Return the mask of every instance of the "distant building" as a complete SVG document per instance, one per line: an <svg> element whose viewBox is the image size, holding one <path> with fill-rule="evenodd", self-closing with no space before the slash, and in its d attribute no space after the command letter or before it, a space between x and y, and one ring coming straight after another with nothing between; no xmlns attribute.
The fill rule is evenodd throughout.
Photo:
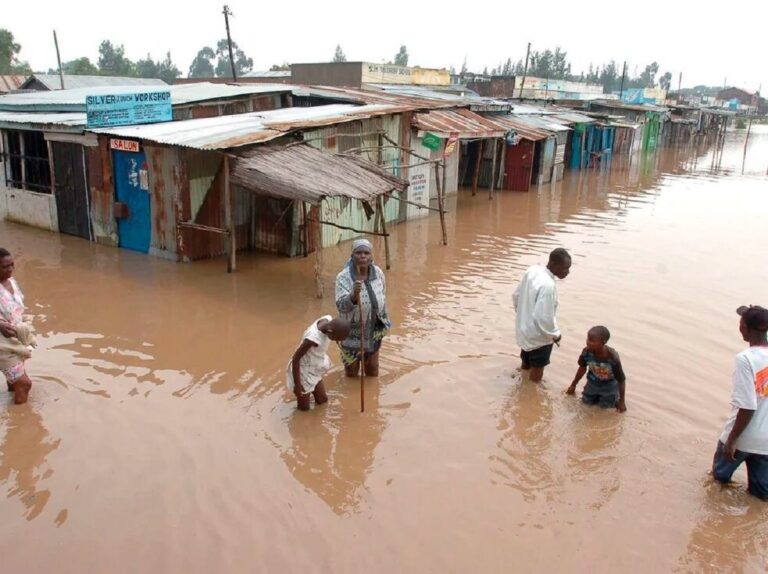
<svg viewBox="0 0 768 574"><path fill-rule="evenodd" d="M736 111L740 111L750 113L754 113L758 111L760 95L759 92L750 92L746 90L734 87L729 87L718 92L717 99L719 106Z"/></svg>
<svg viewBox="0 0 768 574"><path fill-rule="evenodd" d="M158 79L128 77L106 76L72 75L64 74L64 88L73 89L109 86L164 86L168 85L162 80ZM32 74L18 89L36 91L53 91L62 89L60 76L56 74Z"/></svg>
<svg viewBox="0 0 768 574"><path fill-rule="evenodd" d="M442 86L451 86L451 77L449 71L442 69L433 69L361 62L336 62L332 63L303 63L291 65L291 83L305 85L332 86L358 88L371 84L388 84Z"/></svg>
<svg viewBox="0 0 768 574"><path fill-rule="evenodd" d="M518 77L516 84L517 97L525 99L546 100L588 100L606 98L602 85L556 79L537 78L528 76L523 79Z"/></svg>
<svg viewBox="0 0 768 574"><path fill-rule="evenodd" d="M20 88L21 86L28 77L25 75L0 75L0 94L5 94Z"/></svg>

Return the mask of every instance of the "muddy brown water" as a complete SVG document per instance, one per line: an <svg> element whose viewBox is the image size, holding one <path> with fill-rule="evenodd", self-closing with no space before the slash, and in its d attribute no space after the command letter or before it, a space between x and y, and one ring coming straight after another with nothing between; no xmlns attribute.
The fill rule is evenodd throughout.
<svg viewBox="0 0 768 574"><path fill-rule="evenodd" d="M383 348L381 377L368 381L366 414L359 414L359 382L345 379L337 366L327 379L330 404L297 414L283 381L283 368L306 324L334 308L331 298L315 300L311 260L242 255L237 275L227 276L223 260L180 265L7 223L0 223L0 243L16 254L17 274L40 334L40 346L28 367L35 384L28 406L14 407L6 394L0 400L0 572L595 572L765 572L768 568L768 506L744 494L745 472L739 472L737 488L722 490L706 474L728 408L732 356L743 348L734 311L739 304L768 303L768 267L765 263L768 129L756 127L743 165L744 132L730 132L722 155L708 146L691 146L637 158L527 193L502 193L492 201L463 191L451 203L448 247L442 247L436 216L393 229L393 268L388 274L389 305L396 326ZM511 294L523 271L557 245L570 249L575 259L572 273L560 286L562 341L541 387L519 380ZM627 414L591 409L565 396L588 326L607 324L628 373ZM349 243L324 251L327 290L349 253Z"/></svg>

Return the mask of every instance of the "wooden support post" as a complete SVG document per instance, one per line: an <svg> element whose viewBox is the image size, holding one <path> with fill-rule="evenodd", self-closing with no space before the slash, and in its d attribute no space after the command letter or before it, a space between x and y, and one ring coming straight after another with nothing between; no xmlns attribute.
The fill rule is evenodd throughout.
<svg viewBox="0 0 768 574"><path fill-rule="evenodd" d="M230 177L229 156L225 154L222 166L224 173L224 210L225 228L228 232L228 236L226 240L226 250L228 258L227 270L229 274L236 271L236 236L232 213L232 199Z"/></svg>
<svg viewBox="0 0 768 574"><path fill-rule="evenodd" d="M318 299L322 299L324 294L321 274L322 270L322 251L323 247L322 242L322 223L321 219L322 207L322 201L318 204L317 211L317 220L314 270L316 286L316 296Z"/></svg>
<svg viewBox="0 0 768 574"><path fill-rule="evenodd" d="M443 245L447 246L447 233L445 221L444 201L443 200L442 186L440 180L440 169L439 162L435 162L435 175L436 179L437 195L441 225Z"/></svg>
<svg viewBox="0 0 768 574"><path fill-rule="evenodd" d="M51 141L46 141L49 164L50 182L50 193L55 196L55 178L54 163L52 143Z"/></svg>
<svg viewBox="0 0 768 574"><path fill-rule="evenodd" d="M489 191L489 200L492 200L495 186L496 178L496 166L497 162L498 142L495 140L492 141L493 149L493 155L492 164L491 179Z"/></svg>
<svg viewBox="0 0 768 574"><path fill-rule="evenodd" d="M480 140L480 148L477 155L473 180L472 189L472 196L476 196L478 185L482 158L484 151L484 140Z"/></svg>
<svg viewBox="0 0 768 574"><path fill-rule="evenodd" d="M378 198L378 210L380 214L381 230L384 235L386 269L389 270L391 267L391 256L390 249L389 236L387 232L385 212L384 205L384 198L382 194Z"/></svg>
<svg viewBox="0 0 768 574"><path fill-rule="evenodd" d="M21 159L20 158L21 172L21 179L22 189L26 189L26 170L25 143L24 138L22 132L18 132L19 146L20 153Z"/></svg>
<svg viewBox="0 0 768 574"><path fill-rule="evenodd" d="M309 240L310 236L309 223L307 212L307 203L303 201L301 202L302 208L303 236L302 240L303 242L303 256L307 258L309 251Z"/></svg>

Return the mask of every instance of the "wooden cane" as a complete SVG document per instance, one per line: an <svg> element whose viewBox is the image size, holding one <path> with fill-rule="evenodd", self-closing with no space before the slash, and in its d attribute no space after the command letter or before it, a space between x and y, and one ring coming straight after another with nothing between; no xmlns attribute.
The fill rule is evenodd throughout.
<svg viewBox="0 0 768 574"><path fill-rule="evenodd" d="M360 336L361 340L360 347L360 395L361 413L365 411L364 379L365 377L365 362L364 358L365 350L365 324L364 311L362 299L362 288L358 295L358 303L360 315ZM361 269L357 267L358 278L362 276Z"/></svg>

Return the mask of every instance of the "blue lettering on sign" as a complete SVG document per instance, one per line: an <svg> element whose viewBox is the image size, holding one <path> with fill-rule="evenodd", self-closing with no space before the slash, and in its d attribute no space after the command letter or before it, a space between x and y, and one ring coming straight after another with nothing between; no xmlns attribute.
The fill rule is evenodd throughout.
<svg viewBox="0 0 768 574"><path fill-rule="evenodd" d="M143 91L141 92L86 96L87 128L95 128L165 122L172 120L172 103L170 91Z"/></svg>

